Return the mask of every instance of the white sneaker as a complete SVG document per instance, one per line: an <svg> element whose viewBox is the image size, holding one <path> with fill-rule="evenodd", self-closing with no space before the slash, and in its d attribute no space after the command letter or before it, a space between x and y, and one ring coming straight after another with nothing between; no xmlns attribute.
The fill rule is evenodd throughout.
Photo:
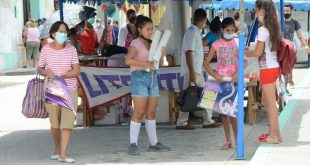
<svg viewBox="0 0 310 165"><path fill-rule="evenodd" d="M62 159L60 156L58 159L59 162L70 163L74 163L75 160L71 158Z"/></svg>
<svg viewBox="0 0 310 165"><path fill-rule="evenodd" d="M53 160L58 160L60 157L60 155L51 155L50 159Z"/></svg>

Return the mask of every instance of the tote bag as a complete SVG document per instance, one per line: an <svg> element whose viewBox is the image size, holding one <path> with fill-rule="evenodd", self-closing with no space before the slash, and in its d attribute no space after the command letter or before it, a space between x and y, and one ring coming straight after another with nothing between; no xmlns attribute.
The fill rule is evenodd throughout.
<svg viewBox="0 0 310 165"><path fill-rule="evenodd" d="M48 117L48 113L46 112L44 104L45 104L45 94L44 79L41 79L39 75L37 74L36 78L33 79L29 81L27 86L26 93L26 94L23 100L22 109L22 113L25 117L30 118L46 118Z"/></svg>

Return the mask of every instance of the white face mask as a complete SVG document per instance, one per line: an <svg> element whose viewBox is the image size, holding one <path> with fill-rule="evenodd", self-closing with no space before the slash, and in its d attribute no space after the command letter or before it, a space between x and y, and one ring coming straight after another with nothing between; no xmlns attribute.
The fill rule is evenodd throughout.
<svg viewBox="0 0 310 165"><path fill-rule="evenodd" d="M234 34L230 34L224 33L223 36L226 40L230 40L234 38Z"/></svg>
<svg viewBox="0 0 310 165"><path fill-rule="evenodd" d="M64 44L68 39L67 37L67 33L57 32L56 33L56 34L55 38L56 42L60 44Z"/></svg>

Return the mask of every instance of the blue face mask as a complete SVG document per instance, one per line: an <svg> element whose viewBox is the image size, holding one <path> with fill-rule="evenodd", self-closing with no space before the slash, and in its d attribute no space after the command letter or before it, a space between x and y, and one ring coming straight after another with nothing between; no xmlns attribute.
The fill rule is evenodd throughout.
<svg viewBox="0 0 310 165"><path fill-rule="evenodd" d="M57 32L56 33L55 39L57 43L62 44L66 42L67 40L67 33Z"/></svg>
<svg viewBox="0 0 310 165"><path fill-rule="evenodd" d="M230 40L234 38L234 34L228 34L224 33L223 36L226 40Z"/></svg>
<svg viewBox="0 0 310 165"><path fill-rule="evenodd" d="M93 16L91 19L90 17L87 21L88 23L93 24L95 22L95 18Z"/></svg>
<svg viewBox="0 0 310 165"><path fill-rule="evenodd" d="M85 29L83 28L81 28L78 33L81 34L83 33Z"/></svg>

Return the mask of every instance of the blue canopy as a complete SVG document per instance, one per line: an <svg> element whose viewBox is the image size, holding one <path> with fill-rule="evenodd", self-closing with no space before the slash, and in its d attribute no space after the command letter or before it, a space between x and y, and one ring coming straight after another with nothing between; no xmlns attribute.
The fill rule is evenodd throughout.
<svg viewBox="0 0 310 165"><path fill-rule="evenodd" d="M223 0L221 1L213 0L211 4L209 3L202 4L201 3L200 8L210 9L223 10L239 10L240 7L239 0ZM284 3L290 3L292 4L295 11L310 11L310 1L300 1L284 0ZM255 10L255 4L256 0L244 0L244 4L245 10ZM275 0L277 1L274 1L278 10L280 9L280 0Z"/></svg>
<svg viewBox="0 0 310 165"><path fill-rule="evenodd" d="M118 3L122 3L126 1L130 3L130 4L134 2L137 3L148 4L146 3L152 2L159 1L157 0L93 0L93 3L99 5L103 4L104 3L111 3L113 4ZM79 3L81 1L84 3L88 2L90 0L63 0L63 2L68 2Z"/></svg>

